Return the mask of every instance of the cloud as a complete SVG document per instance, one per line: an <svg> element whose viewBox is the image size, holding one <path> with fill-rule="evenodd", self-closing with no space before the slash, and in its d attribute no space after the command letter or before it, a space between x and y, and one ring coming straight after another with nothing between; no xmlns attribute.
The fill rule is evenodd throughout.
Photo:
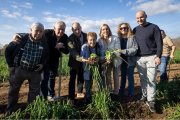
<svg viewBox="0 0 180 120"><path fill-rule="evenodd" d="M32 9L32 3L28 2L23 3L25 4L20 5L20 7L28 9Z"/></svg>
<svg viewBox="0 0 180 120"><path fill-rule="evenodd" d="M10 18L16 18L22 15L20 14L22 13L16 12L11 12L7 10L3 9L5 10L1 10L0 12L1 12L3 16Z"/></svg>
<svg viewBox="0 0 180 120"><path fill-rule="evenodd" d="M28 22L32 22L35 21L35 18L30 16L24 15L26 16L21 17Z"/></svg>
<svg viewBox="0 0 180 120"><path fill-rule="evenodd" d="M180 12L180 4L176 4L175 5L174 0L162 0L164 1L156 0L151 0L151 1L140 3L137 2L137 4L134 4L132 7L133 10L144 10L146 11L148 15L153 15L163 13L178 12Z"/></svg>
<svg viewBox="0 0 180 120"><path fill-rule="evenodd" d="M88 32L93 31L98 33L99 31L100 25L104 23L108 24L111 27L112 31L112 32L116 33L117 28L118 24L126 20L124 19L126 18L120 17L109 19L102 19L94 20L90 18L82 17L83 16L76 17L68 15L53 14L51 15L46 15L43 17L44 21L44 22L47 26L46 27L54 28L53 27L54 23L58 20L61 20L65 22L67 27L66 30L66 32L69 36L72 33L71 28L72 23L75 22L79 22L81 24L82 28L83 31Z"/></svg>

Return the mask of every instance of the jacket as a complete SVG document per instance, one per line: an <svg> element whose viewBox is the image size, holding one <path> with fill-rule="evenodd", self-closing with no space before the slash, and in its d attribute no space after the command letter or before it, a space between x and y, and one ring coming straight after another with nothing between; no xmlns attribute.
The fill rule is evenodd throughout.
<svg viewBox="0 0 180 120"><path fill-rule="evenodd" d="M77 67L82 66L82 62L81 64L82 60L81 53L81 49L82 45L80 45L79 47L78 42L80 42L80 40L75 34L71 34L68 39L68 48L70 53L69 55L69 59L68 66L73 68L74 69L79 68ZM87 42L87 34L82 32L83 38L83 44Z"/></svg>
<svg viewBox="0 0 180 120"><path fill-rule="evenodd" d="M134 36L133 37L129 37L127 41L126 49L122 50L121 53L125 55L126 57L127 55L127 58L128 66L132 66L136 64L136 55L138 48L138 46Z"/></svg>
<svg viewBox="0 0 180 120"><path fill-rule="evenodd" d="M104 52L109 49L113 49L113 50L117 49L121 49L121 44L119 38L113 35L109 37L109 42L107 46L105 44L101 38L98 39L98 42L101 47L102 45L102 47L104 51ZM115 56L112 60L112 61L114 67L118 67L122 62L121 58L120 57L120 52L115 52L115 54L114 52Z"/></svg>
<svg viewBox="0 0 180 120"><path fill-rule="evenodd" d="M16 57L21 51L24 47L26 43L29 38L29 34L27 34L23 36L18 44L13 42L10 42L7 47L5 51L5 55L6 61L8 65L8 67L15 67L14 62L15 55ZM43 51L42 56L39 64L42 64L44 68L45 65L46 67L49 57L49 48L45 39L45 38L42 39ZM21 56L22 55L18 56L21 57ZM22 58L17 58L20 59Z"/></svg>
<svg viewBox="0 0 180 120"><path fill-rule="evenodd" d="M45 29L45 36L47 40L47 42L49 46L49 51L51 54L49 56L49 61L50 65L52 63L59 63L59 57L61 57L62 53L67 54L69 53L67 43L68 37L65 33L59 40L58 42L54 31L55 30L49 29ZM63 48L59 49L59 50L55 48L56 44L60 42L63 43L65 47L66 48Z"/></svg>

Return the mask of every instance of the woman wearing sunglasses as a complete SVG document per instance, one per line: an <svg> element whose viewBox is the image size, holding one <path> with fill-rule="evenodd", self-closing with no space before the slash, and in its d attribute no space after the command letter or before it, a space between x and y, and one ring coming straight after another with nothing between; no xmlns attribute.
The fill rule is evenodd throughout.
<svg viewBox="0 0 180 120"><path fill-rule="evenodd" d="M134 93L134 69L136 61L136 59L135 55L138 48L137 45L135 38L133 34L133 32L129 24L130 23L120 23L118 27L117 33L121 43L121 57L123 60L122 64L121 65L121 83L119 93L120 95L124 96L126 81L126 75L128 78L128 101L131 101L133 97Z"/></svg>

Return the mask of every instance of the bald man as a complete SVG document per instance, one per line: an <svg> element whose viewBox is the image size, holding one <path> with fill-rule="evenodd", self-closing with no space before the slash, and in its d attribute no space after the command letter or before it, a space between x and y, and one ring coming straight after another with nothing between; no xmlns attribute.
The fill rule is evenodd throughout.
<svg viewBox="0 0 180 120"><path fill-rule="evenodd" d="M136 27L135 27L133 31L135 35L137 43L138 43L137 60L137 66L140 78L142 92L142 96L140 100L145 102L145 100L147 105L148 105L151 112L156 112L155 105L155 100L156 86L156 82L157 68L160 63L160 59L162 52L162 39L159 27L156 25L146 21L147 19L147 15L144 10L143 12L142 10L136 13L136 20L139 25Z"/></svg>
<svg viewBox="0 0 180 120"><path fill-rule="evenodd" d="M77 77L77 81L78 93L76 94L81 94L83 91L83 86L84 82L83 75L82 57L80 56L81 54L81 48L84 43L87 42L87 34L83 32L82 31L81 25L77 22L74 22L72 25L72 31L73 33L69 36L68 43L69 53L70 51L68 66L69 64L70 69L70 73L69 90L69 95L70 103L73 104L74 104L75 92L75 85L76 75Z"/></svg>

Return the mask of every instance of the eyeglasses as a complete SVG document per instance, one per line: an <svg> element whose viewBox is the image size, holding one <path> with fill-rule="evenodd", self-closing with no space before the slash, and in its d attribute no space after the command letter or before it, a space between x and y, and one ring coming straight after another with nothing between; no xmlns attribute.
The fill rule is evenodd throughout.
<svg viewBox="0 0 180 120"><path fill-rule="evenodd" d="M128 30L128 27L121 27L120 30Z"/></svg>

